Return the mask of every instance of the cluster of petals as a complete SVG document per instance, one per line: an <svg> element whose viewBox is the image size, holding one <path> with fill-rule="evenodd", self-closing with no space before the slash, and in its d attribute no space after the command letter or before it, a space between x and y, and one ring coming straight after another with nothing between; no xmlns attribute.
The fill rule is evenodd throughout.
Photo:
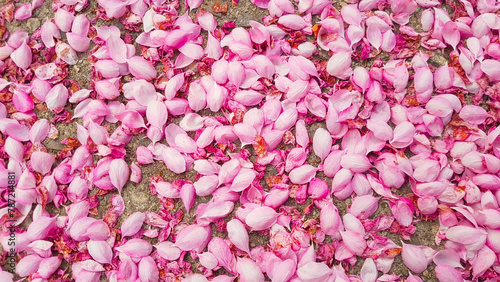
<svg viewBox="0 0 500 282"><path fill-rule="evenodd" d="M186 0L182 10L178 0L98 0L90 19L88 0L57 0L50 3L55 13L31 34L22 30L0 32L0 242L4 251L2 258L13 248L16 255L15 277L6 264L0 272L0 282L27 278L31 281L206 281L223 282L418 281L431 264L438 281L480 281L497 278L500 272L500 69L500 4L486 0L354 0L342 5L328 0L250 0L269 14L243 27L219 20L203 6L203 0ZM151 195L161 203L159 210L131 211L121 194L126 188L133 195L138 183L147 183ZM29 19L45 1L35 0L26 4L8 3L0 8L0 28L9 22ZM435 243L415 245L411 239L423 221L436 226ZM67 76L84 63L90 65L90 85L85 89ZM178 179L165 179L159 174L143 180L142 169L158 161ZM58 128L72 123L76 128L75 135L60 141ZM408 271L395 275L390 269L400 255ZM9 171L15 175L15 197L8 184ZM58 139L64 149L55 150L46 144ZM143 144L131 150L133 137L139 135ZM266 238L264 246L251 245L252 238ZM401 240L394 241L380 234L395 233ZM391 213L381 214L380 205L387 205ZM357 274L351 271L357 263L361 267ZM120 20L123 30L111 24ZM228 9L238 9L237 1ZM8 241L15 236L15 247Z"/></svg>

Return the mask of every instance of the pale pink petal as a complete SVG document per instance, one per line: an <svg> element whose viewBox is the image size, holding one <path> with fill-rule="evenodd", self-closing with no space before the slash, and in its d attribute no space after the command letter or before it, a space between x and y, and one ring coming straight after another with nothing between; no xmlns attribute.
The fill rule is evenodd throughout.
<svg viewBox="0 0 500 282"><path fill-rule="evenodd" d="M89 38L85 35L74 33L67 33L66 36L69 44L75 51L80 52L84 52L89 48L91 39Z"/></svg>
<svg viewBox="0 0 500 282"><path fill-rule="evenodd" d="M19 67L25 70L28 69L31 64L32 58L32 53L31 49L27 44L25 40L17 49L10 54L10 56L13 62Z"/></svg>
<svg viewBox="0 0 500 282"><path fill-rule="evenodd" d="M194 187L196 192L196 195L201 196L207 196L213 193L217 188L219 183L219 179L217 175L211 175L209 176L203 176L194 183Z"/></svg>
<svg viewBox="0 0 500 282"><path fill-rule="evenodd" d="M240 192L244 190L252 184L252 183L257 175L257 174L253 169L243 168L242 168L235 177L232 181L231 184L230 191Z"/></svg>
<svg viewBox="0 0 500 282"><path fill-rule="evenodd" d="M56 85L47 93L47 95L45 101L47 105L47 107L51 110L53 110L60 107L64 107L66 104L68 97L69 93L67 88L61 83L60 83Z"/></svg>
<svg viewBox="0 0 500 282"><path fill-rule="evenodd" d="M322 128L318 128L315 133L313 139L313 149L316 155L322 160L323 160L327 157L331 150L332 144L332 138L329 132L326 130Z"/></svg>
<svg viewBox="0 0 500 282"><path fill-rule="evenodd" d="M278 217L278 215L275 210L271 208L266 206L262 206L255 209L249 213L246 217L245 223L252 228L252 230L258 231L267 229L275 224Z"/></svg>
<svg viewBox="0 0 500 282"><path fill-rule="evenodd" d="M231 182L235 178L239 171L240 171L241 167L240 163L238 159L232 159L232 160L225 162L220 169L218 178L220 184L227 183Z"/></svg>
<svg viewBox="0 0 500 282"><path fill-rule="evenodd" d="M184 251L189 251L194 250L199 252L205 248L208 244L212 236L211 227L209 226L204 227L196 225L190 225L179 232L176 238L175 245L180 249Z"/></svg>
<svg viewBox="0 0 500 282"><path fill-rule="evenodd" d="M25 4L18 7L15 12L14 17L17 20L24 20L30 18L32 15L33 8L31 3L27 3L29 4Z"/></svg>
<svg viewBox="0 0 500 282"><path fill-rule="evenodd" d="M110 230L107 224L102 220L96 220L90 224L84 233L84 236L88 237L91 240L95 240L99 241L102 240L106 240L109 238L110 234Z"/></svg>
<svg viewBox="0 0 500 282"><path fill-rule="evenodd" d="M169 147L163 147L162 159L167 167L169 169L173 172L177 174L178 174L182 173L186 171L186 162L183 156L176 149Z"/></svg>
<svg viewBox="0 0 500 282"><path fill-rule="evenodd" d="M476 258L471 261L473 272L474 277L477 277L483 275L485 271L493 265L497 259L497 254L494 253L489 247L485 246L478 251Z"/></svg>
<svg viewBox="0 0 500 282"><path fill-rule="evenodd" d="M331 200L321 209L320 219L320 223L321 229L325 234L332 236L336 234L339 230L339 228L341 224L341 219L338 210Z"/></svg>
<svg viewBox="0 0 500 282"><path fill-rule="evenodd" d="M298 15L292 14L288 14L290 15L285 15L280 17L278 21L278 23L284 26L293 30L301 30L307 26L306 22L303 18Z"/></svg>
<svg viewBox="0 0 500 282"><path fill-rule="evenodd" d="M87 244L87 248L92 258L96 261L103 264L110 264L112 259L113 253L111 248L109 245L106 241L98 241L90 240Z"/></svg>
<svg viewBox="0 0 500 282"><path fill-rule="evenodd" d="M317 282L328 281L328 277L329 277L334 273L327 265L323 263L314 262L310 262L302 266L297 269L297 275L302 281L307 282Z"/></svg>
<svg viewBox="0 0 500 282"><path fill-rule="evenodd" d="M304 184L310 181L315 177L317 170L318 169L310 165L306 164L292 170L289 175L290 179L291 182L297 184Z"/></svg>
<svg viewBox="0 0 500 282"><path fill-rule="evenodd" d="M153 79L157 76L157 72L153 65L148 61L141 56L135 56L127 60L127 63L130 71L132 75L139 79L144 79L148 81L152 80Z"/></svg>
<svg viewBox="0 0 500 282"><path fill-rule="evenodd" d="M55 50L58 58L70 65L73 65L77 64L78 60L77 54L75 50L68 44L61 41L56 42L56 48Z"/></svg>
<svg viewBox="0 0 500 282"><path fill-rule="evenodd" d="M330 75L341 78L344 77L350 68L351 64L351 56L352 55L347 52L342 51L333 55L329 60L327 66L327 70Z"/></svg>
<svg viewBox="0 0 500 282"><path fill-rule="evenodd" d="M357 255L361 255L367 246L367 244L364 238L357 232L351 231L352 230L348 230L344 231L340 231L341 236L343 241L348 249L352 252Z"/></svg>
<svg viewBox="0 0 500 282"><path fill-rule="evenodd" d="M142 239L136 238L134 238L129 240L124 244L120 246L115 248L117 250L133 258L140 258L148 256L151 252L152 251L152 247L150 243Z"/></svg>
<svg viewBox="0 0 500 282"><path fill-rule="evenodd" d="M460 271L459 271L453 267L446 265L437 265L435 268L436 277L438 278L440 282L449 282L464 281L464 280Z"/></svg>
<svg viewBox="0 0 500 282"><path fill-rule="evenodd" d="M157 250L157 253L163 258L169 260L177 260L181 254L181 250L177 247L173 245L174 244L168 241L165 241L155 246Z"/></svg>
<svg viewBox="0 0 500 282"><path fill-rule="evenodd" d="M61 31L68 32L71 30L72 23L75 17L73 14L66 10L61 8L62 9L57 9L56 14L55 12L54 19L56 24L59 28Z"/></svg>
<svg viewBox="0 0 500 282"><path fill-rule="evenodd" d="M32 153L31 158L31 165L33 169L34 170L44 175L48 173L50 171L55 160L55 157L51 154L39 151L37 151Z"/></svg>
<svg viewBox="0 0 500 282"><path fill-rule="evenodd" d="M491 59L487 59L482 61L481 66L481 70L489 77L493 80L496 81L500 81L500 61Z"/></svg>
<svg viewBox="0 0 500 282"><path fill-rule="evenodd" d="M260 103L265 96L265 95L253 90L243 90L237 92L234 97L234 100L240 103L245 106L254 106Z"/></svg>
<svg viewBox="0 0 500 282"><path fill-rule="evenodd" d="M472 124L481 124L490 116L486 111L486 110L481 107L472 105L465 105L461 110L459 114L460 118Z"/></svg>
<svg viewBox="0 0 500 282"><path fill-rule="evenodd" d="M134 235L141 229L142 225L146 218L145 214L141 212L136 212L132 214L123 222L123 223L121 227L122 235L123 236L132 236Z"/></svg>
<svg viewBox="0 0 500 282"><path fill-rule="evenodd" d="M127 48L125 43L120 37L113 35L112 35L107 38L106 43L106 48L107 46L109 56L116 62L119 63L126 63L127 61Z"/></svg>
<svg viewBox="0 0 500 282"><path fill-rule="evenodd" d="M377 268L372 258L367 258L363 264L360 275L363 282L374 282L376 281L378 277L378 273Z"/></svg>
<svg viewBox="0 0 500 282"><path fill-rule="evenodd" d="M456 23L452 21L447 21L442 28L442 35L445 42L450 45L455 49L458 44L460 41L460 33L458 29L458 27Z"/></svg>
<svg viewBox="0 0 500 282"><path fill-rule="evenodd" d="M414 126L412 123L408 122L403 122L396 126L394 130L394 136L390 143L391 143L391 145L397 148L403 148L407 146L413 142L413 139L416 131Z"/></svg>
<svg viewBox="0 0 500 282"><path fill-rule="evenodd" d="M181 188L179 192L180 195L179 195L187 212L189 212L195 202L195 197L196 191L193 184L187 183L181 187Z"/></svg>
<svg viewBox="0 0 500 282"><path fill-rule="evenodd" d="M40 276L41 277L47 279L58 269L62 261L62 259L57 256L53 257L52 257L44 259L40 262L37 272Z"/></svg>
<svg viewBox="0 0 500 282"><path fill-rule="evenodd" d="M352 78L353 83L355 84L362 89L363 93L364 92L370 87L371 83L371 79L369 74L367 70L363 67L356 67L354 70Z"/></svg>
<svg viewBox="0 0 500 282"><path fill-rule="evenodd" d="M25 256L25 257L18 261L15 270L17 274L21 277L25 277L30 275L38 270L39 266L39 265L43 259L37 255L33 254L31 255Z"/></svg>
<svg viewBox="0 0 500 282"><path fill-rule="evenodd" d="M372 167L372 165L366 156L361 154L347 154L342 157L340 164L343 168L348 169L355 173L362 173L366 171L370 168Z"/></svg>
<svg viewBox="0 0 500 282"><path fill-rule="evenodd" d="M228 78L229 82L230 82L238 88L240 87L245 80L245 69L242 64L238 61L233 61L228 64Z"/></svg>
<svg viewBox="0 0 500 282"><path fill-rule="evenodd" d="M465 226L454 226L449 228L446 232L446 239L463 244L467 245L475 243L482 240L482 239L487 237L487 233L484 229Z"/></svg>
<svg viewBox="0 0 500 282"><path fill-rule="evenodd" d="M128 166L126 162L122 159L116 159L111 162L110 167L109 174L110 180L114 187L120 192L122 192L121 191L125 185L129 177L130 171Z"/></svg>
<svg viewBox="0 0 500 282"><path fill-rule="evenodd" d="M237 247L242 250L248 252L246 253L250 253L249 244L249 237L246 229L243 223L237 219L231 219L227 224L227 228L228 236L231 242Z"/></svg>
<svg viewBox="0 0 500 282"><path fill-rule="evenodd" d="M393 131L391 127L385 122L383 120L371 118L367 122L367 128L373 132L374 136L380 139L385 141L390 140L393 138Z"/></svg>
<svg viewBox="0 0 500 282"><path fill-rule="evenodd" d="M148 281L155 282L159 280L159 271L155 260L150 256L146 256L141 259L138 265L138 275L142 282L143 281Z"/></svg>
<svg viewBox="0 0 500 282"><path fill-rule="evenodd" d="M428 264L427 259L424 252L419 246L407 244L403 243L402 254L403 261L407 267L411 270L416 273L421 273L427 268Z"/></svg>
<svg viewBox="0 0 500 282"><path fill-rule="evenodd" d="M462 268L462 266L460 262L460 258L459 256L454 250L450 249L444 249L446 250L439 251L433 258L433 262L437 265L449 265L447 266Z"/></svg>
<svg viewBox="0 0 500 282"><path fill-rule="evenodd" d="M57 218L53 217L42 216L31 223L28 228L27 231L28 238L33 241L36 240L41 240L45 239L51 230L56 227L56 219Z"/></svg>
<svg viewBox="0 0 500 282"><path fill-rule="evenodd" d="M379 198L374 197L370 195L364 195L362 196L358 196L353 199L352 204L350 209L350 213L360 219L366 219L373 215L378 208L378 204Z"/></svg>

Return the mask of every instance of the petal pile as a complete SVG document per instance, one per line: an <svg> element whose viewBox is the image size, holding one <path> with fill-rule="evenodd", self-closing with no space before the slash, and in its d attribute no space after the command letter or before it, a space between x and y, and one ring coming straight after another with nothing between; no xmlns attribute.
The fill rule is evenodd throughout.
<svg viewBox="0 0 500 282"><path fill-rule="evenodd" d="M2 258L15 257L15 264L6 263L0 271L1 282L24 278L34 281L299 281L423 281L431 264L438 281L489 281L500 276L500 42L500 3L483 0L361 0L343 4L326 0L250 0L264 16L260 21L223 21L239 9L238 1L210 6L200 0L186 0L183 6L178 0L100 0L90 5L87 0L34 1L24 4L7 3L0 8L0 206ZM37 30L8 32L12 22L30 19L42 5L55 11ZM158 210L134 210L126 196L135 194L139 184L148 188L148 199L160 204ZM421 230L428 233L435 229L434 242L415 243L411 236ZM390 269L399 254L408 271L396 274ZM88 82L72 80L74 73L87 69ZM64 128L76 128L70 137ZM162 170L146 174L153 166Z"/></svg>

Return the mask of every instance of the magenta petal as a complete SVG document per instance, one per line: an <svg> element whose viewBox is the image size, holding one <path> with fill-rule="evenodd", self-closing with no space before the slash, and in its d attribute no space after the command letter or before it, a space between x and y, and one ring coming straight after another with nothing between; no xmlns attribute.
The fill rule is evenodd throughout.
<svg viewBox="0 0 500 282"><path fill-rule="evenodd" d="M30 111L34 108L34 104L32 99L31 98L27 93L20 91L14 91L13 100L14 105L17 110L24 113Z"/></svg>

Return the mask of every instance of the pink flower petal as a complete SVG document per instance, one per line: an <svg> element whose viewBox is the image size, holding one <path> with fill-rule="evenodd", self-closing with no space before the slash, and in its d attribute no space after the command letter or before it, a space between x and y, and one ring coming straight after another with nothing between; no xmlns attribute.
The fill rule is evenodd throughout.
<svg viewBox="0 0 500 282"><path fill-rule="evenodd" d="M262 206L255 209L249 213L246 217L245 223L252 228L252 230L258 231L267 229L275 224L278 217L278 215L275 210L271 208L266 206Z"/></svg>
<svg viewBox="0 0 500 282"><path fill-rule="evenodd" d="M126 162L122 159L115 159L110 163L110 167L109 174L111 182L116 189L117 189L120 193L123 188L128 180L130 171L128 166Z"/></svg>
<svg viewBox="0 0 500 282"><path fill-rule="evenodd" d="M27 44L25 40L17 49L10 54L10 56L13 62L19 67L25 70L28 69L31 64L32 58L32 53L31 49Z"/></svg>
<svg viewBox="0 0 500 282"><path fill-rule="evenodd" d="M151 252L152 251L152 247L150 243L142 239L136 238L128 240L125 244L124 244L118 247L115 249L133 258L140 258L148 256Z"/></svg>
<svg viewBox="0 0 500 282"><path fill-rule="evenodd" d="M90 254L94 260L100 263L105 264L111 264L111 262L113 254L112 250L108 243L104 241L96 241L90 240L87 244L87 248Z"/></svg>
<svg viewBox="0 0 500 282"><path fill-rule="evenodd" d="M332 139L330 133L326 130L322 128L318 128L315 133L313 139L313 148L316 155L322 160L323 160L327 157L330 152L332 145Z"/></svg>
<svg viewBox="0 0 500 282"><path fill-rule="evenodd" d="M179 232L176 238L175 245L180 249L184 251L188 251L195 250L199 252L205 248L208 244L211 238L212 234L211 227L209 226L204 227L196 225L190 225Z"/></svg>
<svg viewBox="0 0 500 282"><path fill-rule="evenodd" d="M146 256L141 259L138 265L138 275L142 282L143 281L158 281L159 277L159 271L156 263L154 259L150 256Z"/></svg>
<svg viewBox="0 0 500 282"><path fill-rule="evenodd" d="M249 237L246 229L243 223L237 219L231 219L227 224L227 228L228 236L230 240L235 246L244 251L248 253L250 253L249 244Z"/></svg>
<svg viewBox="0 0 500 282"><path fill-rule="evenodd" d="M402 253L402 257L405 264L408 268L414 272L419 273L421 273L427 268L428 264L425 254L421 248L419 246L407 244L403 243Z"/></svg>

